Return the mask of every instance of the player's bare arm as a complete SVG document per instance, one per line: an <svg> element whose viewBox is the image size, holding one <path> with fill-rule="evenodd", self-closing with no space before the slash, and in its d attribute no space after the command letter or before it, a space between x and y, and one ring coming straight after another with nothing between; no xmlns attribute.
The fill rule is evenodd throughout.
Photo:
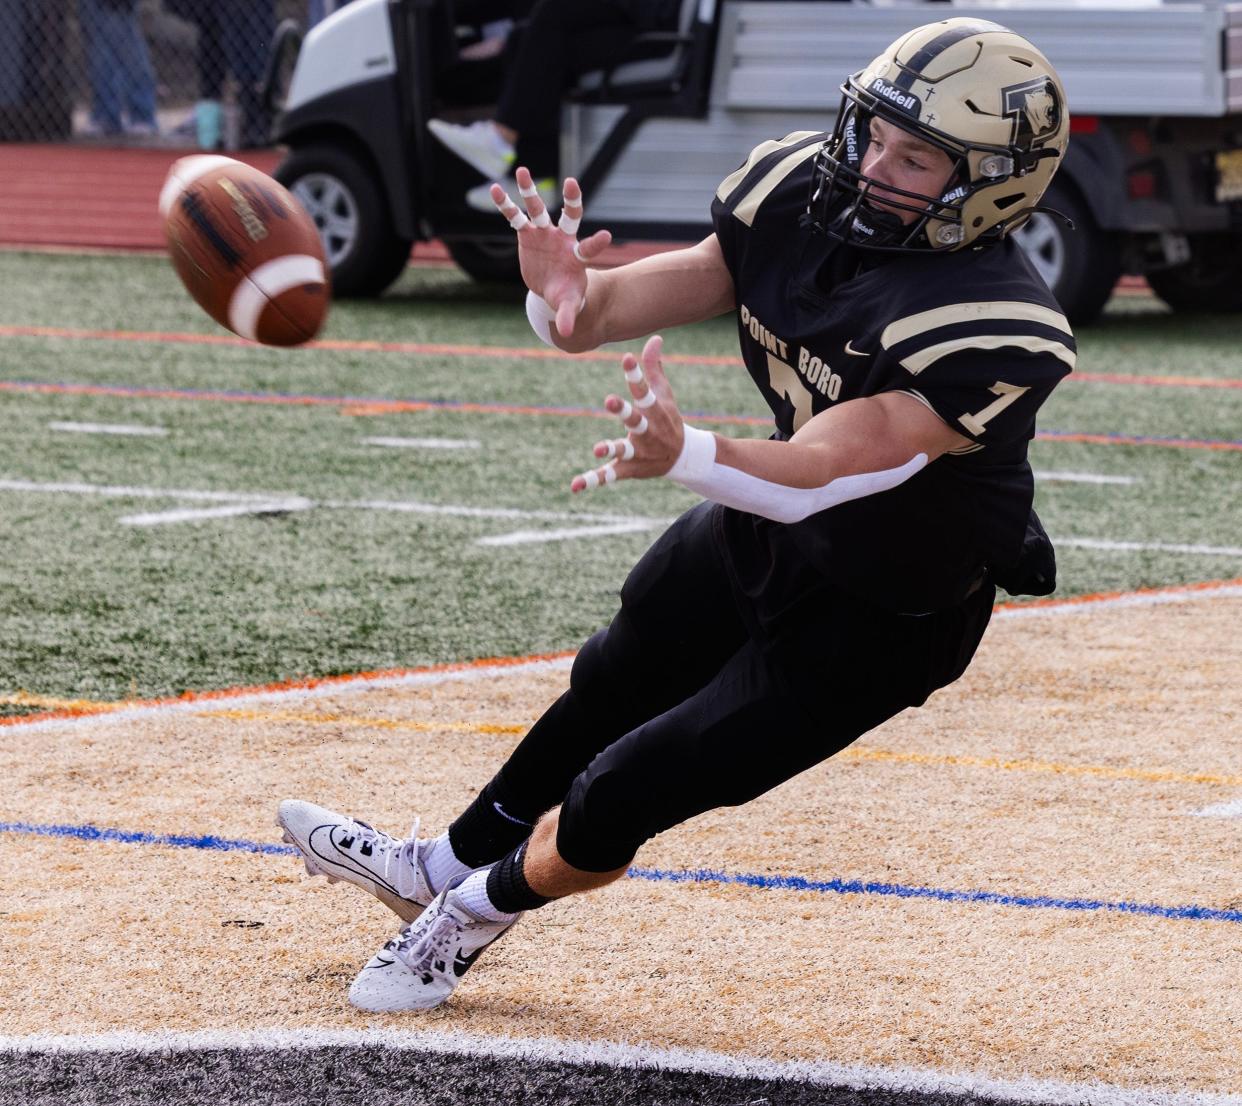
<svg viewBox="0 0 1242 1106"><path fill-rule="evenodd" d="M708 319L735 307L733 282L714 234L692 247L661 253L608 271L587 268L611 242L611 234L604 229L580 241L576 238L584 210L581 190L575 178L565 178L561 218L554 226L526 168L515 171L523 208L497 184L492 187L493 200L517 234L522 277L537 300L528 304L528 316L540 337L566 352L583 352L607 342L637 338L657 330Z"/></svg>
<svg viewBox="0 0 1242 1106"><path fill-rule="evenodd" d="M739 440L711 434L715 465L756 479L777 488L808 490L824 488L843 478L893 474L873 487L875 491L907 477L945 452L971 444L916 398L900 392L891 392L847 402L814 416L787 442L750 439ZM608 395L604 408L621 419L625 437L596 442L593 455L606 463L574 478L570 489L576 492L621 480L680 474L675 470L686 452L687 435L705 435L685 426L661 363L662 339L656 335L645 344L640 361L628 353L621 360L630 398ZM869 487L864 481L855 490Z"/></svg>

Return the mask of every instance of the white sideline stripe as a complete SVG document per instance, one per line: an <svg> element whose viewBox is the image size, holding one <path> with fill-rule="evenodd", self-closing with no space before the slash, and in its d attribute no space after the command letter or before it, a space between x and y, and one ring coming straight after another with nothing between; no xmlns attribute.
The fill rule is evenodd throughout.
<svg viewBox="0 0 1242 1106"><path fill-rule="evenodd" d="M704 1050L657 1048L608 1042L499 1037L429 1030L338 1030L274 1028L248 1031L121 1032L93 1035L33 1035L25 1037L0 1037L0 1051L30 1053L187 1052L218 1049L269 1051L321 1048L373 1048L507 1060L514 1059L643 1070L662 1070L880 1091L971 1096L1053 1106L1242 1106L1242 1095L1135 1088L1102 1083L1076 1083L1030 1079L1008 1080L971 1072L943 1072L927 1069L893 1068L822 1061L776 1061Z"/></svg>
<svg viewBox="0 0 1242 1106"><path fill-rule="evenodd" d="M201 176L217 168L239 164L236 160L218 155L191 155L180 159L173 164L162 187L158 202L158 209L161 217L167 219L173 204L182 191Z"/></svg>
<svg viewBox="0 0 1242 1106"><path fill-rule="evenodd" d="M128 720L160 715L210 710L216 704L244 705L291 701L388 688L426 686L455 681L494 680L504 677L564 670L572 665L574 656L555 659L481 665L431 672L414 672L392 676L347 678L311 688L292 688L267 691L224 691L210 698L161 703L70 718L17 724L21 732L61 728L87 728L108 724L117 719ZM1242 597L1242 585L1224 585L1220 587L1195 589L1172 588L1164 592L1125 595L1087 602L1068 601L1036 607L1013 607L996 612L993 620L1087 613L1097 610L1195 601L1207 599Z"/></svg>
<svg viewBox="0 0 1242 1106"><path fill-rule="evenodd" d="M237 284L229 303L228 316L231 329L244 338L256 340L258 324L264 308L285 292L304 284L324 284L325 278L323 263L311 255L290 254L269 261L256 268Z"/></svg>
<svg viewBox="0 0 1242 1106"><path fill-rule="evenodd" d="M169 432L166 428L160 427L119 424L90 423L61 421L48 422L48 429L68 432L136 436L167 436Z"/></svg>
<svg viewBox="0 0 1242 1106"><path fill-rule="evenodd" d="M370 437L362 439L363 444L394 448L458 449L480 449L481 441L472 439L424 438L401 437Z"/></svg>
<svg viewBox="0 0 1242 1106"><path fill-rule="evenodd" d="M347 678L314 687L232 692L227 689L212 697L202 696L193 700L158 703L71 718L19 724L21 732L63 728L74 729L105 725L113 720L136 720L158 715L211 711L224 702L230 707L261 705L274 702L299 701L381 689L433 686L443 683L498 679L510 675L530 675L563 670L573 666L573 655L554 659L469 666L441 671L413 672L388 676Z"/></svg>
<svg viewBox="0 0 1242 1106"><path fill-rule="evenodd" d="M1242 797L1235 800L1214 804L1194 812L1195 816L1210 817L1235 818L1242 818Z"/></svg>
<svg viewBox="0 0 1242 1106"><path fill-rule="evenodd" d="M1194 590L1175 588L1161 591L1124 595L1086 602L1067 601L1045 605L1014 606L995 612L993 621L1017 618L1036 617L1047 617L1072 614L1089 613L1103 609L1119 609L1187 602L1202 599L1242 597L1242 585L1232 584Z"/></svg>
<svg viewBox="0 0 1242 1106"><path fill-rule="evenodd" d="M663 524L662 522L641 520L637 522L628 522L571 528L561 528L542 531L524 530L476 539L475 544L482 546L506 546L552 542L587 537L642 532Z"/></svg>
<svg viewBox="0 0 1242 1106"><path fill-rule="evenodd" d="M1060 482L1083 483L1107 485L1131 485L1139 482L1137 477L1086 473L1057 471L1041 471L1037 470L1033 473L1036 479L1048 482Z"/></svg>
<svg viewBox="0 0 1242 1106"><path fill-rule="evenodd" d="M1223 547L1194 544L1153 543L1081 538L1071 538L1055 537L1052 542L1057 546L1128 552L1137 551L1153 551L1192 554L1211 556L1225 556L1242 557L1242 547Z"/></svg>
<svg viewBox="0 0 1242 1106"><path fill-rule="evenodd" d="M122 525L149 526L241 516L311 510L316 506L314 501L302 498L242 503L210 508L197 508L123 516L118 520Z"/></svg>

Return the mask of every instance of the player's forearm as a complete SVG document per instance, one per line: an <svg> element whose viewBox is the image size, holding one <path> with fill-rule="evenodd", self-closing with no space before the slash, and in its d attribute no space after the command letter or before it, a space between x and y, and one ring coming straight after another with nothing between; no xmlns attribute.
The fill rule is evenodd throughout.
<svg viewBox="0 0 1242 1106"><path fill-rule="evenodd" d="M568 352L580 352L597 348L604 343L634 339L663 329L711 318L734 307L733 282L712 240L693 247L654 255L614 269L590 271L585 306L576 319L573 335L566 337L553 333L554 344Z"/></svg>

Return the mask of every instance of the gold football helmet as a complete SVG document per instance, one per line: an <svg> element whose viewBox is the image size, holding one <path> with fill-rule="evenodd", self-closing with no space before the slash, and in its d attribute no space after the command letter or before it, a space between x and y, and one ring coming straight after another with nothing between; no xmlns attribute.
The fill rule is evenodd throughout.
<svg viewBox="0 0 1242 1106"><path fill-rule="evenodd" d="M842 86L843 98L834 133L817 154L808 209L813 224L829 235L864 247L892 251L953 250L998 239L1027 220L1045 191L1065 151L1069 133L1069 116L1062 84L1050 63L1031 43L1001 25L977 19L953 18L919 27L903 36ZM867 203L869 193L879 184L861 172L873 115L946 152L957 167L943 196L928 196L883 185L885 206L915 213L917 218L908 223Z"/></svg>

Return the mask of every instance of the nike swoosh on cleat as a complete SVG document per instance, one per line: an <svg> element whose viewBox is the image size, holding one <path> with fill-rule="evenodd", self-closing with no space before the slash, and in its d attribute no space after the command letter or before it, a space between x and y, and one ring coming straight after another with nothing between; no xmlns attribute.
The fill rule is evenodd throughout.
<svg viewBox="0 0 1242 1106"><path fill-rule="evenodd" d="M355 861L349 854L338 847L332 833L339 828L335 823L317 826L308 836L307 845L316 858L336 868L350 871L365 878L369 882L382 888L395 897L402 898L395 888ZM323 851L315 841L321 830L326 830L332 854Z"/></svg>
<svg viewBox="0 0 1242 1106"><path fill-rule="evenodd" d="M487 946L483 946L468 956L463 956L460 950L457 953L453 965L453 970L455 975L460 978L464 975L478 958Z"/></svg>
<svg viewBox="0 0 1242 1106"><path fill-rule="evenodd" d="M846 354L859 357L869 357L870 353L856 350L852 346L852 339L847 341L844 347Z"/></svg>

